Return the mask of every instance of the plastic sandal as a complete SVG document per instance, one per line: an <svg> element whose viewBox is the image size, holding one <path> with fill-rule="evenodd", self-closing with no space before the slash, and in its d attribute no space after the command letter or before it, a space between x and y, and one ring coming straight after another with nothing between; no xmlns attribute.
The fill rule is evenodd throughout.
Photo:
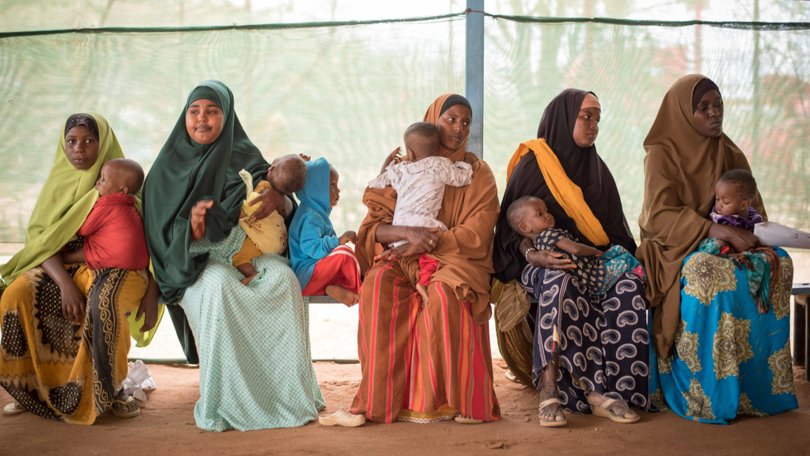
<svg viewBox="0 0 810 456"><path fill-rule="evenodd" d="M3 409L3 414L10 416L17 415L23 413L27 411L27 409L17 402L15 401L5 405Z"/></svg>
<svg viewBox="0 0 810 456"><path fill-rule="evenodd" d="M548 406L555 404L559 405L561 403L559 399L554 397L541 401L538 407L538 416L540 419L540 425L543 427L558 427L563 426L567 424L567 418L563 415L564 420L560 421L556 420L557 415L555 413L555 417L551 418L544 418L539 412Z"/></svg>
<svg viewBox="0 0 810 456"><path fill-rule="evenodd" d="M319 417L319 424L326 426L358 427L364 425L366 420L364 415L358 415L352 414L343 409L339 409L339 410L329 415L324 415Z"/></svg>
<svg viewBox="0 0 810 456"><path fill-rule="evenodd" d="M591 404L591 408L594 415L607 418L616 423L627 424L634 423L640 420L640 416L636 413L634 417L627 418L623 416L617 415L611 410L611 406L617 404L621 404L622 414L624 414L628 411L631 411L626 402L617 400L610 397L597 407Z"/></svg>
<svg viewBox="0 0 810 456"><path fill-rule="evenodd" d="M483 423L483 420L467 417L461 415L457 415L454 419L455 422L462 424L479 424Z"/></svg>

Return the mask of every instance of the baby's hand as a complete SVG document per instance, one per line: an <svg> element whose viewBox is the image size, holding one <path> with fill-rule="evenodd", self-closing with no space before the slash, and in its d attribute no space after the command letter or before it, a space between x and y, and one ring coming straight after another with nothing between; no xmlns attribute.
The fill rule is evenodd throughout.
<svg viewBox="0 0 810 456"><path fill-rule="evenodd" d="M309 162L311 160L311 156L302 153L298 153L299 157L305 161L305 162Z"/></svg>
<svg viewBox="0 0 810 456"><path fill-rule="evenodd" d="M346 244L348 242L356 243L357 241L357 234L353 231L346 231L344 234L339 237L339 244L342 245Z"/></svg>

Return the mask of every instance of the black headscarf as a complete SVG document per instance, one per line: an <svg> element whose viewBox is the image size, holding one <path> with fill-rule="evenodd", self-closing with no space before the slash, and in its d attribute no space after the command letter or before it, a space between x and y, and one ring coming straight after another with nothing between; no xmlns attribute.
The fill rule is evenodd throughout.
<svg viewBox="0 0 810 456"><path fill-rule="evenodd" d="M472 108L469 102L466 98L462 96L457 94L449 95L442 105L439 115L443 114L446 111L451 107L457 105L462 105L467 107L472 113Z"/></svg>
<svg viewBox="0 0 810 456"><path fill-rule="evenodd" d="M707 93L712 90L716 90L720 93L717 85L711 80L706 77L698 82L695 86L693 90L692 99L692 112L694 113L696 110L701 98Z"/></svg>
<svg viewBox="0 0 810 456"><path fill-rule="evenodd" d="M619 244L634 254L636 245L625 219L615 181L608 168L598 155L594 144L586 149L578 147L573 139L574 126L585 95L591 92L574 89L566 89L553 99L545 109L538 130L538 138L544 138L555 154L569 178L581 188L586 202L607 233L611 244ZM510 228L506 219L506 213L510 203L523 196L532 195L543 199L556 222L556 227L567 230L580 238L583 243L590 243L578 230L574 221L564 211L552 195L539 168L534 153L523 157L513 171L502 200L500 213L496 228L494 256L495 277L504 282L518 278L526 262L519 248L521 237Z"/></svg>
<svg viewBox="0 0 810 456"><path fill-rule="evenodd" d="M99 128L97 122L91 115L83 113L76 113L69 116L65 124L64 135L66 136L71 129L77 126L83 126L89 130L98 140L99 136Z"/></svg>

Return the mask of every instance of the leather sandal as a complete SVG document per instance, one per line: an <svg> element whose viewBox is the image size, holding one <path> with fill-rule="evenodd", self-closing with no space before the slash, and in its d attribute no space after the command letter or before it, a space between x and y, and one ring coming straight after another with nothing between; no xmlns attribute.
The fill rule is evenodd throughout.
<svg viewBox="0 0 810 456"><path fill-rule="evenodd" d="M120 397L115 399L111 405L111 410L114 415L121 418L131 418L140 415L140 408L134 398L128 395L124 398Z"/></svg>

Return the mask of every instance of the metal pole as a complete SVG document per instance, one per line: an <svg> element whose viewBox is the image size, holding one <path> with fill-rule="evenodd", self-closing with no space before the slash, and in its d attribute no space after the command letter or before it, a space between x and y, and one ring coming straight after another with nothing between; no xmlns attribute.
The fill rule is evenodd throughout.
<svg viewBox="0 0 810 456"><path fill-rule="evenodd" d="M469 151L475 153L479 158L483 158L484 69L484 0L467 0L466 31L466 96L471 105L473 116L470 135L467 146Z"/></svg>

